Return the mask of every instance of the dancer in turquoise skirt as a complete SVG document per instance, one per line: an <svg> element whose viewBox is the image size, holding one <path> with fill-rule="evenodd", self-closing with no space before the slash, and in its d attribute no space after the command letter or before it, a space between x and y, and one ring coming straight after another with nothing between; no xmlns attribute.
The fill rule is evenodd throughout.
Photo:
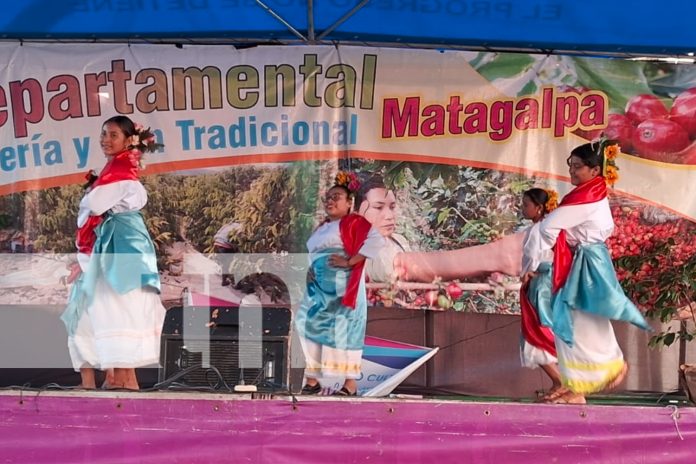
<svg viewBox="0 0 696 464"><path fill-rule="evenodd" d="M335 394L351 396L356 394L357 388L356 379L360 377L362 353L366 328L367 310L364 270L365 259L374 257L384 245L384 240L378 231L362 216L350 214L354 191L358 189L357 181L351 175L341 172L336 177L336 184L328 191L324 201L327 220L312 234L307 243L311 264L305 296L296 317L295 324L305 356L305 373L306 383L302 390L302 394L318 394L322 389L320 382L325 377L341 377L345 379L344 386Z"/></svg>

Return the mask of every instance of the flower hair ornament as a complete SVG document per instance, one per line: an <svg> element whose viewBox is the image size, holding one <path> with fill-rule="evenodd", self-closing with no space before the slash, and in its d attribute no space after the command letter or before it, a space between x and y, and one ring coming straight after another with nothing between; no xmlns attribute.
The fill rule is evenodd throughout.
<svg viewBox="0 0 696 464"><path fill-rule="evenodd" d="M602 174L605 179L607 186L612 187L613 189L615 183L619 180L619 175L618 173L619 169L616 164L616 160L620 151L620 147L617 141L608 139L603 136L596 142L599 146L597 148L597 154L602 154L603 156Z"/></svg>
<svg viewBox="0 0 696 464"><path fill-rule="evenodd" d="M555 190L551 189L545 189L547 194L548 198L544 206L546 212L549 213L554 210L558 207L558 194Z"/></svg>
<svg viewBox="0 0 696 464"><path fill-rule="evenodd" d="M134 166L138 166L142 169L144 167L142 161L142 153L154 152L164 147L164 145L156 142L156 138L150 127L145 128L142 124L136 123L135 128L136 133L130 138L130 142L128 146L130 150L129 159Z"/></svg>
<svg viewBox="0 0 696 464"><path fill-rule="evenodd" d="M339 171L335 178L335 185L341 186L347 188L352 195L360 188L360 182L357 176L354 172L344 171Z"/></svg>

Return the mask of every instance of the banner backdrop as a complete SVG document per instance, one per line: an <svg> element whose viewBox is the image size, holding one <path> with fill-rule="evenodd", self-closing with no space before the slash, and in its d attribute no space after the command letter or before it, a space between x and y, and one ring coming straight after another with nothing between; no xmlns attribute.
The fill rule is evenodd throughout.
<svg viewBox="0 0 696 464"><path fill-rule="evenodd" d="M302 253L309 234L324 219L320 199L339 168L357 171L364 185L376 182L376 198L367 191L357 208L389 238L389 248L371 264L371 303L411 307L513 313L518 311L514 285L519 268L522 221L518 213L522 192L533 186L556 189L561 196L570 189L566 160L572 148L605 132L620 141L623 151L617 160L621 177L610 197L618 229L609 243L625 287L647 308L660 292L657 275L668 265L681 265L693 257L696 198L686 193L696 178L696 66L579 57L351 47L260 47L85 44L0 44L1 73L0 84L0 244L5 251L39 251L31 263L4 267L5 301L64 302L65 285L39 286L24 278L27 266L41 268L46 275L65 264L44 254L74 252L75 215L85 172L104 166L98 138L103 120L122 113L153 129L164 149L147 157L144 183L149 193L146 221L158 248L166 298L175 298L187 284L181 274L182 254L195 254L210 262L216 235L233 241L240 253ZM420 285L394 286L395 269Z"/></svg>

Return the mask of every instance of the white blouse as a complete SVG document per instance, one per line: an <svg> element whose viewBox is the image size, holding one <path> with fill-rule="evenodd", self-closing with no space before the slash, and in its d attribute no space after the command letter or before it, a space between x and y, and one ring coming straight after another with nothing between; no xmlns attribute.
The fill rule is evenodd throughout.
<svg viewBox="0 0 696 464"><path fill-rule="evenodd" d="M320 226L312 235L307 242L307 248L310 253L316 253L326 249L337 248L343 249L343 243L340 234L339 224L341 220L335 220ZM378 231L372 226L364 243L360 249L359 254L367 258L374 258L385 245L385 241Z"/></svg>
<svg viewBox="0 0 696 464"><path fill-rule="evenodd" d="M544 249L538 251L539 255L537 259L533 260L527 253L523 253L522 260L522 276L528 272L534 271L540 263L545 262L552 263L554 255L553 250L549 249ZM542 222L536 222L525 230L525 237L523 241L523 251L528 247L533 249L534 245L529 242L539 236L539 229Z"/></svg>
<svg viewBox="0 0 696 464"><path fill-rule="evenodd" d="M143 185L137 180L123 180L95 187L84 196L81 201L79 207L77 222L78 227L84 225L90 215L100 215L110 210L115 213L141 210L147 202L147 192Z"/></svg>
<svg viewBox="0 0 696 464"><path fill-rule="evenodd" d="M137 180L123 180L95 187L84 195L80 202L77 219L77 224L78 228L83 226L90 216L98 216L110 210L115 213L141 210L147 202L147 192L143 185ZM77 261L84 272L87 269L91 255L81 253L77 253Z"/></svg>
<svg viewBox="0 0 696 464"><path fill-rule="evenodd" d="M561 230L566 230L567 240L570 247L574 247L580 244L587 244L603 242L613 233L614 223L607 197L597 202L577 205L562 206L553 211L537 224L539 228L531 228L524 244L523 254L529 261L528 270L536 270L541 262L545 260L545 252L552 249Z"/></svg>

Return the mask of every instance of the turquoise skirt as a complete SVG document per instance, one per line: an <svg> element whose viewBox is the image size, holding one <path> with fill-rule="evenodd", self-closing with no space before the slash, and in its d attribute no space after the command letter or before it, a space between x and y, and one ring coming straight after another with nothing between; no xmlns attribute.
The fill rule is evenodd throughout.
<svg viewBox="0 0 696 464"><path fill-rule="evenodd" d="M552 327L552 307L551 303L552 297L551 291L552 285L552 268L551 263L542 262L537 269L536 274L531 280L527 290L527 297L534 308L536 308L541 325L547 327Z"/></svg>
<svg viewBox="0 0 696 464"><path fill-rule="evenodd" d="M137 288L151 288L159 293L160 283L154 246L146 227L140 211L131 211L122 213L108 214L95 230L96 238L91 259L85 272L74 283L70 293L67 306L61 317L66 326L68 334L72 336L83 313L92 303L97 280L104 279L115 292L124 294Z"/></svg>
<svg viewBox="0 0 696 464"><path fill-rule="evenodd" d="M571 310L578 310L615 320L626 321L646 330L652 330L637 307L628 299L618 281L608 249L604 243L582 244L576 248L569 276L565 284L554 296L552 304L552 327L555 335L569 345L573 346L573 326L571 314Z"/></svg>
<svg viewBox="0 0 696 464"><path fill-rule="evenodd" d="M308 275L306 292L295 319L295 324L298 335L319 344L342 350L363 350L367 316L367 304L364 278L361 282L355 309L344 306L341 303L350 274L349 270L335 268L328 264L328 259L331 254L338 253L343 253L343 249L328 249L312 255L311 269Z"/></svg>

